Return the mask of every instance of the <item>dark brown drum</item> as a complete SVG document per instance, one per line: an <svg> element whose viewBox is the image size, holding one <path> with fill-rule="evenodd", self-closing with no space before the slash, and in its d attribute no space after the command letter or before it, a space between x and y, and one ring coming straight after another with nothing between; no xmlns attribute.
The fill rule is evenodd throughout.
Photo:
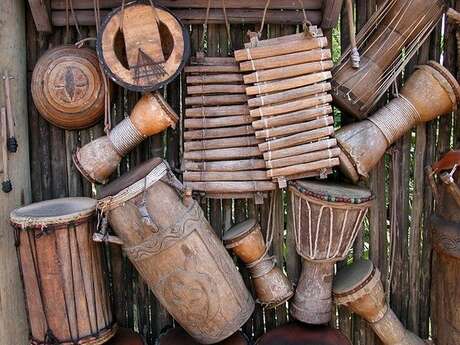
<svg viewBox="0 0 460 345"><path fill-rule="evenodd" d="M261 337L256 343L256 345L351 345L351 343L347 338L347 337L337 330L326 326L315 326L303 324L304 323L294 322L296 323L287 324L270 331Z"/></svg>
<svg viewBox="0 0 460 345"><path fill-rule="evenodd" d="M182 69L189 56L190 44L188 32L174 15L166 9L136 2L131 2L123 8L119 7L105 17L97 42L97 52L102 65L106 73L118 84L130 90L141 92L154 91L164 86L177 76Z"/></svg>
<svg viewBox="0 0 460 345"><path fill-rule="evenodd" d="M185 190L181 183L176 179L165 162L160 159L152 159L102 189L98 206L102 213L107 214L108 222L124 244L122 248L160 302L181 326L197 341L207 344L216 343L228 337L238 330L249 318L254 308L254 302L231 258L209 224L197 202L190 198L182 199Z"/></svg>
<svg viewBox="0 0 460 345"><path fill-rule="evenodd" d="M113 319L108 295L105 284L100 245L92 241L92 234L96 227L95 200L88 198L65 198L36 203L13 211L10 217L16 233L18 257L24 284L27 310L31 333L31 344L36 345L48 344L83 345L97 345L105 343L115 334L116 328Z"/></svg>
<svg viewBox="0 0 460 345"><path fill-rule="evenodd" d="M298 320L312 324L321 324L328 323L331 318L331 294L333 270L335 262L345 259L358 233L361 229L361 224L371 204L373 196L369 190L359 187L309 181L297 181L291 183L290 188L292 200L293 220L297 252L303 259L302 271L291 307L291 314Z"/></svg>
<svg viewBox="0 0 460 345"><path fill-rule="evenodd" d="M197 345L201 344L197 342L181 328L175 327L177 328L170 329L160 336L154 345ZM216 344L218 345L246 345L250 344L245 334L239 331L234 334L228 338Z"/></svg>
<svg viewBox="0 0 460 345"><path fill-rule="evenodd" d="M124 328L120 328L117 332L115 336L108 342L107 341L106 345L144 345L146 344L141 336L135 332L129 329Z"/></svg>
<svg viewBox="0 0 460 345"><path fill-rule="evenodd" d="M77 48L73 45L63 45L47 51L38 61L33 72L31 84L31 90L34 103L38 111L46 120L59 127L72 130L88 127L95 124L102 117L104 110L104 96L105 88L96 53L92 50L87 48Z"/></svg>

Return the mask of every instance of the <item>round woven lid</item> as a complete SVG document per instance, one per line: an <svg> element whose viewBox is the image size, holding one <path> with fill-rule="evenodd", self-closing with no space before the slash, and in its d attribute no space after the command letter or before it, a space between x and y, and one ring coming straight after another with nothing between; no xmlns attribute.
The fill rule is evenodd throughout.
<svg viewBox="0 0 460 345"><path fill-rule="evenodd" d="M373 263L369 260L360 260L348 266L347 266L339 271L334 278L333 285L333 292L336 294L345 294L363 283L372 274L374 267Z"/></svg>
<svg viewBox="0 0 460 345"><path fill-rule="evenodd" d="M351 185L320 182L314 181L300 180L289 183L290 185L302 193L310 195L326 201L354 203L358 204L367 202L373 199L373 195L371 191L365 188Z"/></svg>
<svg viewBox="0 0 460 345"><path fill-rule="evenodd" d="M247 220L242 222L235 225L225 232L222 239L223 239L224 243L230 243L235 242L248 235L251 231L255 229L257 222L254 218L250 218Z"/></svg>
<svg viewBox="0 0 460 345"><path fill-rule="evenodd" d="M84 197L77 197L73 198L64 198L38 202L15 210L11 212L10 217L11 222L22 227L40 226L44 226L75 221L88 216L94 213L96 209L96 200Z"/></svg>

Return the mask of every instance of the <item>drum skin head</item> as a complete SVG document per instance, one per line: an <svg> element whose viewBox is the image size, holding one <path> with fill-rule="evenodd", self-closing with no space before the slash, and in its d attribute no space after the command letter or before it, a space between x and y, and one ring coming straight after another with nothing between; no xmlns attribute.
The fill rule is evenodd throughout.
<svg viewBox="0 0 460 345"><path fill-rule="evenodd" d="M155 345L198 345L201 344L197 342L181 328L173 328L168 330L158 338ZM238 331L233 335L225 340L218 343L215 345L249 345L247 338L243 333Z"/></svg>
<svg viewBox="0 0 460 345"><path fill-rule="evenodd" d="M361 284L372 274L374 267L373 263L369 260L360 260L350 265L345 267L338 271L338 272L334 278L333 285L333 292L337 294L343 294L348 292L352 290Z"/></svg>
<svg viewBox="0 0 460 345"><path fill-rule="evenodd" d="M239 237L243 237L249 233L254 229L257 224L256 220L254 218L250 218L247 220L242 222L235 225L225 232L222 238L224 242L231 242L236 241Z"/></svg>
<svg viewBox="0 0 460 345"><path fill-rule="evenodd" d="M351 345L351 344L347 337L337 330L326 326L317 326L309 325L298 322L294 322L274 329L262 336L256 343L256 345Z"/></svg>
<svg viewBox="0 0 460 345"><path fill-rule="evenodd" d="M122 328L120 328L112 339L106 343L104 344L109 345L145 345L145 343L141 336L135 332L130 329Z"/></svg>

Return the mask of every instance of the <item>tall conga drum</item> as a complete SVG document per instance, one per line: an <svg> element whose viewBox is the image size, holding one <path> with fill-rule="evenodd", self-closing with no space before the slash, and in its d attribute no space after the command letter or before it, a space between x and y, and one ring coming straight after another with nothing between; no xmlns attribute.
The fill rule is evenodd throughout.
<svg viewBox="0 0 460 345"><path fill-rule="evenodd" d="M159 337L155 343L155 345L199 345L199 343L197 342L181 328L177 327L168 330L159 336ZM238 331L226 339L216 344L217 345L250 345L249 341L245 334L239 331Z"/></svg>
<svg viewBox="0 0 460 345"><path fill-rule="evenodd" d="M345 305L352 311L368 321L371 327L385 345L427 345L424 341L414 334L405 329L394 313L385 301L385 296L383 286L380 277L380 271L375 267L371 261L365 260L361 260L340 270L334 279L333 288L334 300L339 305Z"/></svg>
<svg viewBox="0 0 460 345"><path fill-rule="evenodd" d="M350 124L338 130L336 134L337 141L342 151L340 155L340 170L355 183L362 177L366 178L373 167L378 163L388 147L401 137L415 125L433 120L437 116L446 114L456 110L460 97L460 85L448 70L435 61L430 61L425 65L419 66L405 83L399 95L367 119L363 121Z"/></svg>
<svg viewBox="0 0 460 345"><path fill-rule="evenodd" d="M357 235L361 228L361 224L372 202L373 196L369 190L359 187L338 184L309 181L298 181L290 183L290 188L292 200L293 220L297 252L302 258L302 270L290 310L293 317L306 323L313 324L322 324L327 323L331 320L332 294L332 283L333 269L335 262L345 259Z"/></svg>
<svg viewBox="0 0 460 345"><path fill-rule="evenodd" d="M333 69L332 95L336 104L343 110L357 118L362 119L367 117L379 99L387 90L429 35L439 21L444 11L445 6L443 0L387 0L381 5L379 10L372 16L357 36L357 44L361 59L360 67L356 70L350 61L351 49L346 50L337 66Z"/></svg>
<svg viewBox="0 0 460 345"><path fill-rule="evenodd" d="M15 230L19 265L23 281L30 332L31 345L47 344L71 344L97 345L105 343L115 334L116 326L113 320L103 267L103 259L100 245L92 241L92 235L96 228L96 201L89 198L65 198L40 202L14 210L9 217Z"/></svg>
<svg viewBox="0 0 460 345"><path fill-rule="evenodd" d="M165 162L160 159L152 159L139 166L102 189L98 206L102 213L107 215L108 222L123 243L123 249L159 301L181 326L197 341L205 344L216 343L230 336L248 320L254 309L254 302L231 258L206 219L197 202L190 198L181 198L185 191L181 183L176 179Z"/></svg>
<svg viewBox="0 0 460 345"><path fill-rule="evenodd" d="M231 249L247 266L251 275L252 282L258 302L264 307L269 308L274 308L282 304L292 297L294 293L292 284L276 264L275 258L269 256L260 226L254 218L251 218L235 225L226 232L223 237L224 244L227 249Z"/></svg>
<svg viewBox="0 0 460 345"><path fill-rule="evenodd" d="M123 120L112 129L108 136L103 136L77 149L73 157L74 164L83 176L91 182L106 183L111 174L115 171L122 158L144 140L148 137L161 132L170 127L174 127L179 118L174 111L159 93L147 93L139 100L132 111L131 115Z"/></svg>

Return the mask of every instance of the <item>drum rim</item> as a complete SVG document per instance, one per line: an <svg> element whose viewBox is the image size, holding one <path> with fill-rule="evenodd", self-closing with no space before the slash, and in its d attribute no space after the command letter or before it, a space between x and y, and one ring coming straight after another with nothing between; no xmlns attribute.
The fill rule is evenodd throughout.
<svg viewBox="0 0 460 345"><path fill-rule="evenodd" d="M225 245L230 245L236 243L245 238L259 228L259 224L256 219L257 218L251 217L242 222L236 224L229 229L223 234L222 239ZM231 237L229 237L232 230L239 226L240 226L245 230L243 230L237 234L236 234ZM251 224L252 224L249 228L245 227Z"/></svg>
<svg viewBox="0 0 460 345"><path fill-rule="evenodd" d="M426 63L426 66L428 66L432 68L442 76L448 83L452 88L452 90L456 98L453 105L455 105L454 106L456 110L458 102L460 102L460 85L456 78L443 66L439 63L433 60L431 60ZM419 68L423 68L423 65L419 67ZM449 89L445 91L449 92ZM434 77L437 79L435 75Z"/></svg>
<svg viewBox="0 0 460 345"><path fill-rule="evenodd" d="M109 66L105 63L103 50L102 49L102 37L107 25L114 15L121 11L121 6L112 10L104 19L101 25L100 33L98 36L96 43L96 51L100 64L106 75L110 77L115 83L129 90L139 92L150 92L155 91L165 86L174 80L181 72L189 59L191 52L191 47L190 36L188 31L180 20L173 12L162 6L155 5L155 8L166 12L174 18L182 29L182 34L184 45L184 50L182 60L177 69L170 77L152 86L139 86L128 83L112 72ZM136 5L143 4L136 1L133 1L125 5L125 8Z"/></svg>
<svg viewBox="0 0 460 345"><path fill-rule="evenodd" d="M97 201L94 199L86 197L66 197L68 198L63 198L47 200L34 203L13 210L10 214L10 221L13 226L23 228L45 227L51 225L64 225L68 223L79 221L83 222L92 216L96 214L96 205ZM61 202L71 202L72 200L77 201L83 201L88 202L88 207L76 212L58 216L48 216L44 217L19 215L17 213L22 210L43 205L52 205Z"/></svg>
<svg viewBox="0 0 460 345"><path fill-rule="evenodd" d="M343 270L354 268L352 267L357 264L362 263L370 264L370 272L368 271L365 276L361 277L357 283L352 288L339 292L336 291L337 276L340 271L335 275L332 290L334 298L341 298L352 295L361 290L372 281L372 280L377 273L377 269L371 260L362 259L346 267Z"/></svg>

